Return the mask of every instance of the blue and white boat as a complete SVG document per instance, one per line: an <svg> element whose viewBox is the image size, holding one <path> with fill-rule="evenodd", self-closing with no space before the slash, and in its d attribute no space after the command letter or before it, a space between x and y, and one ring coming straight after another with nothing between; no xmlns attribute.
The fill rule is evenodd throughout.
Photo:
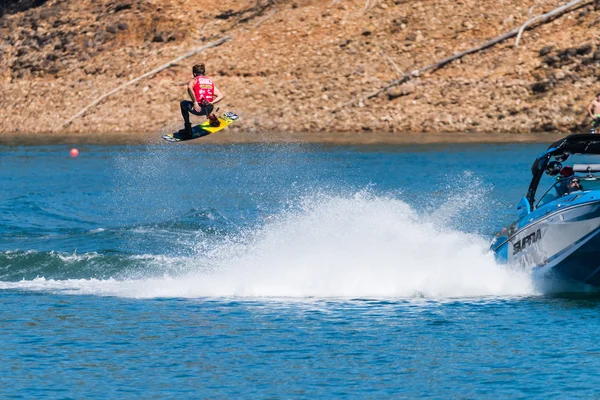
<svg viewBox="0 0 600 400"><path fill-rule="evenodd" d="M498 233L491 245L498 261L532 269L535 275L556 276L600 287L600 135L586 134L571 135L552 144L545 152L538 156L532 166L532 179L526 196L522 198L517 207L518 220ZM536 195L544 174L550 177L550 187L537 200ZM583 162L563 166L566 161L581 158Z"/></svg>

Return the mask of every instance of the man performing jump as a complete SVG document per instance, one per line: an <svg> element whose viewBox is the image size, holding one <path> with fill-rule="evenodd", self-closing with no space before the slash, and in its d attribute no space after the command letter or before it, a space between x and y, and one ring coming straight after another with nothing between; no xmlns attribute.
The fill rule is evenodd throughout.
<svg viewBox="0 0 600 400"><path fill-rule="evenodd" d="M596 94L596 99L592 101L588 108L588 112L593 122L591 133L596 133L596 132L600 126L600 93Z"/></svg>
<svg viewBox="0 0 600 400"><path fill-rule="evenodd" d="M182 138L192 138L192 127L189 115L191 113L198 116L206 115L212 127L221 125L217 116L213 113L215 104L222 100L224 96L214 84L211 79L205 76L205 64L198 64L193 66L192 70L194 78L188 82L187 91L192 101L184 100L180 102L181 111L184 121L184 128L181 132Z"/></svg>

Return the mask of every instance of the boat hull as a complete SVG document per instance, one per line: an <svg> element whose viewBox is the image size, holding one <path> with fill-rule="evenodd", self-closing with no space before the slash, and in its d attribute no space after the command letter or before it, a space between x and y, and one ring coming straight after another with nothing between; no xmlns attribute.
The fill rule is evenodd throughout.
<svg viewBox="0 0 600 400"><path fill-rule="evenodd" d="M600 287L600 200L579 202L563 198L561 201L538 210L519 221L507 229L506 240L493 249L498 260L525 268L531 268L535 275L555 275Z"/></svg>

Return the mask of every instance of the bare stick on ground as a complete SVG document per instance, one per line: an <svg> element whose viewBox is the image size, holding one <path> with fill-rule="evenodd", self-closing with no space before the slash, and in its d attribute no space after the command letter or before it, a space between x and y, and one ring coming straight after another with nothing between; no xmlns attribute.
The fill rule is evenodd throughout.
<svg viewBox="0 0 600 400"><path fill-rule="evenodd" d="M387 55L382 49L381 54L383 55L387 58L390 63L398 73L400 77L405 77L406 75L399 67L389 55Z"/></svg>
<svg viewBox="0 0 600 400"><path fill-rule="evenodd" d="M540 15L529 21L520 27L512 30L502 35L492 39L481 45L453 55L435 63L409 73L403 77L392 82L378 90L362 98L361 100L372 99L392 87L400 85L412 79L421 75L426 72L433 72L443 67L452 62L471 54L484 50L513 37L519 34L522 29L532 29L534 25L548 22L564 14L575 10L587 5L594 3L594 0L575 0L565 5L557 8L547 13Z"/></svg>
<svg viewBox="0 0 600 400"><path fill-rule="evenodd" d="M278 10L272 10L268 15L256 22L253 26L253 28L257 28L258 27L263 23L274 15L277 11Z"/></svg>
<svg viewBox="0 0 600 400"><path fill-rule="evenodd" d="M515 47L518 47L521 37L526 28L535 23L546 18L548 14L542 14L531 19L527 21L520 27L515 43ZM552 11L551 13L560 13L582 2L582 0L576 0L569 3Z"/></svg>
<svg viewBox="0 0 600 400"><path fill-rule="evenodd" d="M120 90L145 78L153 75L175 64L204 50L218 46L232 39L229 35L220 39L194 49L191 51L177 58L170 61L151 71L131 80L107 93L104 94L85 107L63 124L60 128L64 128L73 122L77 118L86 113L89 109Z"/></svg>

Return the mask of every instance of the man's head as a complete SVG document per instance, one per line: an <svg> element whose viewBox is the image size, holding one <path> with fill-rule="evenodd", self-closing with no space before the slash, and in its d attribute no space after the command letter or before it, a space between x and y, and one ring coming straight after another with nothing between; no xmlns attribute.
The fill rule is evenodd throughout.
<svg viewBox="0 0 600 400"><path fill-rule="evenodd" d="M204 76L205 74L205 65L203 64L197 64L193 66L193 71L192 71L194 76Z"/></svg>
<svg viewBox="0 0 600 400"><path fill-rule="evenodd" d="M577 190L581 190L581 186L578 178L573 178L568 184L568 188L572 190L573 191Z"/></svg>

